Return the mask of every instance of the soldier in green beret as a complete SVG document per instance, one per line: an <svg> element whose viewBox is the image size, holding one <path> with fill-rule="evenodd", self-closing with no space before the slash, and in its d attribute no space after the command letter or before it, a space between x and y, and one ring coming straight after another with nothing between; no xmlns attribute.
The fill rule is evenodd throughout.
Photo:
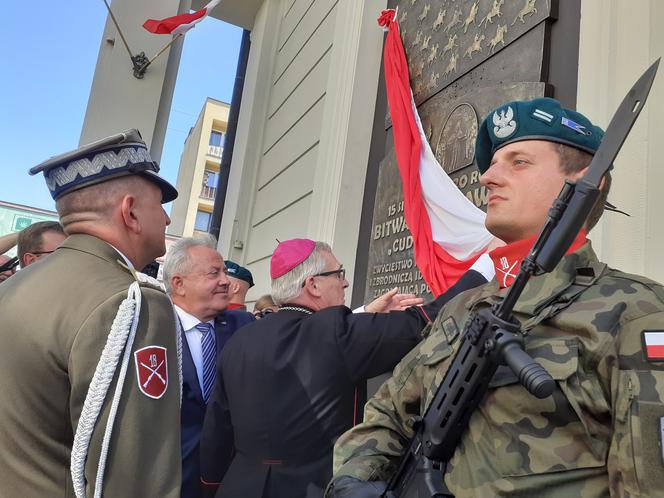
<svg viewBox="0 0 664 498"><path fill-rule="evenodd" d="M551 273L531 278L513 310L526 335L526 351L549 372L557 384L553 395L541 400L529 394L512 373L498 370L443 475L448 489L456 498L510 496L547 498L620 496L649 497L664 495L664 475L661 434L664 429L664 287L648 279L616 270L599 261L585 235L601 217L612 178L606 174L601 195L569 251ZM411 420L425 411L454 356L469 316L501 300L546 220L546 213L565 181L581 178L604 134L583 115L561 107L556 100L545 98L504 104L488 115L479 130L475 151L482 183L489 191L486 227L507 245L492 252L497 277L485 285L458 295L441 310L427 338L401 361L390 378L366 405L364 422L342 435L335 445L334 478L326 491L326 497L379 497L413 434Z"/></svg>
<svg viewBox="0 0 664 498"><path fill-rule="evenodd" d="M45 260L22 270L0 287L0 447L0 497L180 497L180 388L179 345L172 305L158 282L135 271L165 252L165 228L170 221L161 204L173 200L178 192L157 174L158 170L137 130L129 130L51 159L32 169L31 173L43 172L68 238Z"/></svg>

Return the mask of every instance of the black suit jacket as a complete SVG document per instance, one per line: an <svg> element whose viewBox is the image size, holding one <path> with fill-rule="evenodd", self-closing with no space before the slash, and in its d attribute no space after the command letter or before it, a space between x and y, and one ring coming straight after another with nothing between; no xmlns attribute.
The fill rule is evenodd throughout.
<svg viewBox="0 0 664 498"><path fill-rule="evenodd" d="M202 476L206 483L221 483L215 496L226 498L320 498L332 474L332 452L335 439L352 426L359 410L355 386L366 379L391 370L402 357L420 341L422 330L429 320L433 320L444 303L459 292L487 282L475 271L466 274L453 288L430 304L400 312L380 314L362 313L354 314L345 306L331 307L309 315L298 311L282 310L246 327L229 341L222 354L221 370L214 393L208 406L201 442Z"/></svg>
<svg viewBox="0 0 664 498"><path fill-rule="evenodd" d="M182 482L181 493L181 498L197 498L201 497L199 442L206 408L196 370L186 338L182 331L182 363L183 393L181 411ZM218 315L215 321L215 327L218 368L222 350L227 342L237 329L255 320L252 314L244 311L225 311Z"/></svg>

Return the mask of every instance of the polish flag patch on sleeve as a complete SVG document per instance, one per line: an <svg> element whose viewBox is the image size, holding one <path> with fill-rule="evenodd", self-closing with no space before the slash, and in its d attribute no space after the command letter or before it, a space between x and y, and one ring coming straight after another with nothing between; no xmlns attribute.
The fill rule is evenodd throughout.
<svg viewBox="0 0 664 498"><path fill-rule="evenodd" d="M664 361L664 330L643 330L643 341L645 354L648 361Z"/></svg>

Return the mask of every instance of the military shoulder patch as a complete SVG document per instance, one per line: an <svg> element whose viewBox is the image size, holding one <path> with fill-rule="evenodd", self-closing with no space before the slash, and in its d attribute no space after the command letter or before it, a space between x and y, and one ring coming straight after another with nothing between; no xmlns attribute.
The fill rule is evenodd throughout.
<svg viewBox="0 0 664 498"><path fill-rule="evenodd" d="M643 336L643 346L646 360L651 361L664 361L664 330L645 330L642 332Z"/></svg>
<svg viewBox="0 0 664 498"><path fill-rule="evenodd" d="M453 317L449 316L451 317L446 318L442 323L442 327L446 337L449 344L452 344L459 334L459 330L455 321Z"/></svg>
<svg viewBox="0 0 664 498"><path fill-rule="evenodd" d="M159 399L167 392L168 382L167 348L159 346L151 345L140 349L134 352L137 380L140 391L145 395L154 399Z"/></svg>

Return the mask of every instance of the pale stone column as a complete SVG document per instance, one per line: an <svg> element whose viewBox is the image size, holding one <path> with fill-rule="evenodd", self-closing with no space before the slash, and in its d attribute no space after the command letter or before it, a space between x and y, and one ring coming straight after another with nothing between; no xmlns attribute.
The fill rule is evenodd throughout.
<svg viewBox="0 0 664 498"><path fill-rule="evenodd" d="M664 281L664 232L661 221L664 205L662 190L664 183L664 170L661 159L661 143L664 127L661 117L664 111L664 75L661 68L646 105L617 158L613 172L613 185L608 199L632 216L628 217L607 212L590 236L601 260L624 271L642 274L659 281ZM579 69L577 109L605 128L625 94L647 67L658 57L664 54L664 33L659 25L664 15L664 4L656 0L636 0L629 2L618 0L584 0L581 4L581 15Z"/></svg>
<svg viewBox="0 0 664 498"><path fill-rule="evenodd" d="M329 241L337 257L347 269L346 275L352 287L366 172L370 145L383 42L383 32L375 20L386 6L386 0L375 0L359 2L355 0L340 0L337 6L336 22L322 128L308 231L312 239ZM353 298L349 294L348 303Z"/></svg>
<svg viewBox="0 0 664 498"><path fill-rule="evenodd" d="M125 46L110 16L108 16L102 38L95 72L80 140L81 145L129 128L139 129L154 159L160 160L182 46L182 39L178 40L149 66L143 79L138 79L133 76L132 62ZM134 55L142 51L151 59L172 37L168 35L156 35L148 32L141 26L148 18L159 19L188 11L191 0L146 0L139 2L128 0L114 0L110 7Z"/></svg>
<svg viewBox="0 0 664 498"><path fill-rule="evenodd" d="M255 198L258 168L262 154L261 145L263 141L264 127L268 108L279 26L275 20L280 18L281 6L279 0L265 0L256 15L250 38L251 44L244 84L242 100L237 129L227 192L219 238L219 249L224 256L237 262L244 262L242 248L233 248L237 240L246 243L250 229L250 221L249 217Z"/></svg>

